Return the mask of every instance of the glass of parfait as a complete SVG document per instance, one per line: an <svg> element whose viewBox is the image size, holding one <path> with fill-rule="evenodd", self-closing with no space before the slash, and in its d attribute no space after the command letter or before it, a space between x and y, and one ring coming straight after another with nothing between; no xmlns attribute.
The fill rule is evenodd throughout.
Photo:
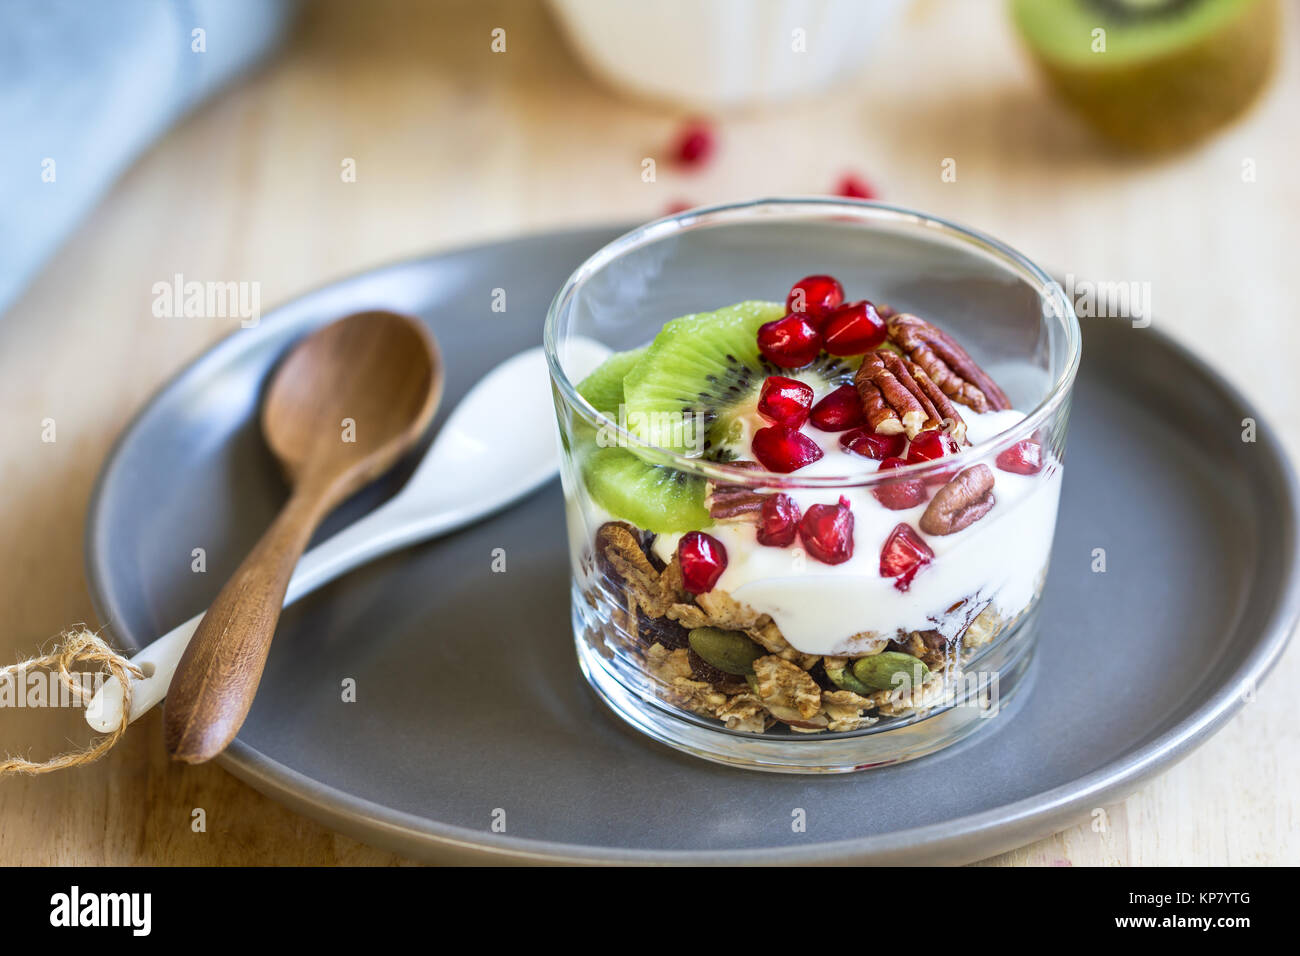
<svg viewBox="0 0 1300 956"><path fill-rule="evenodd" d="M1005 716L1033 658L1037 614L1055 531L1070 393L1081 354L1078 321L1061 287L1025 257L987 236L928 215L880 204L831 199L774 199L693 210L639 227L604 247L576 269L554 299L544 331L560 434L572 572L573 624L579 664L592 687L621 718L658 741L714 761L777 772L840 772L888 764L933 752ZM609 355L592 369L593 350Z"/></svg>

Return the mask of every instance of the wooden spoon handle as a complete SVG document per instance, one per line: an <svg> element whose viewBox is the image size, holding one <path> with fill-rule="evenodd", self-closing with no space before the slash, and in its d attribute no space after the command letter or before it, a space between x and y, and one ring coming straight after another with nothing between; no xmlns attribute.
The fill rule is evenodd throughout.
<svg viewBox="0 0 1300 956"><path fill-rule="evenodd" d="M190 763L202 763L216 756L234 739L252 705L282 608L287 584L317 524L329 509L328 496L304 491L294 494L254 548L230 578L204 616L177 667L164 704L164 743L172 758Z"/></svg>

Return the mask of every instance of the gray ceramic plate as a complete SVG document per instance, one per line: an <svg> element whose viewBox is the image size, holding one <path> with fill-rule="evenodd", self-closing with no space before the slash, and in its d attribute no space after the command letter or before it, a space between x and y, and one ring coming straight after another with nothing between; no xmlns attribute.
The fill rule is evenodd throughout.
<svg viewBox="0 0 1300 956"><path fill-rule="evenodd" d="M587 689L577 669L569 628L567 548L559 482L482 524L363 568L287 610L255 706L223 764L262 791L340 831L415 858L448 861L790 862L936 863L969 861L1020 845L1074 823L1187 753L1227 720L1280 654L1300 610L1295 479L1266 423L1252 445L1240 441L1241 419L1255 414L1238 393L1157 330L1086 319L1084 363L1076 391L1061 515L1032 685L993 728L944 753L904 765L834 778L791 777L726 769L661 748L626 729ZM134 650L203 608L279 507L286 493L255 426L260 392L279 354L305 330L355 310L380 306L421 315L434 328L449 365L443 412L498 360L540 341L542 317L554 292L578 262L622 230L599 229L533 237L400 264L314 291L223 342L172 381L130 425L106 464L89 511L88 573L101 618L118 644ZM331 532L394 492L404 472L346 504L324 530ZM509 286L508 313L488 311L492 288ZM507 573L490 573L492 549L507 550ZM189 570L194 547L207 550L207 574ZM340 681L357 680L357 702L340 701ZM1106 549L1107 572L1091 571L1095 548ZM797 808L807 816L804 833L791 826Z"/></svg>

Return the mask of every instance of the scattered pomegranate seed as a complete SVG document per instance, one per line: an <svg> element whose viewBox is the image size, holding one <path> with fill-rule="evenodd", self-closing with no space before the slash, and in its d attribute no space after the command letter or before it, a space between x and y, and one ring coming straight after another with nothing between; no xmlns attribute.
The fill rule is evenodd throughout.
<svg viewBox="0 0 1300 956"><path fill-rule="evenodd" d="M880 567L880 576L896 578L894 585L900 591L907 591L916 574L934 558L933 551L907 523L900 523L891 532L887 538L881 552Z"/></svg>
<svg viewBox="0 0 1300 956"><path fill-rule="evenodd" d="M853 551L853 538L854 518L847 499L841 496L837 505L816 504L810 507L799 524L799 533L804 546L810 555L818 560L831 565L843 563L851 558Z"/></svg>
<svg viewBox="0 0 1300 956"><path fill-rule="evenodd" d="M690 531L679 540L677 552L685 589L693 594L705 593L713 588L727 566L728 560L725 547L718 540L702 532Z"/></svg>
<svg viewBox="0 0 1300 956"><path fill-rule="evenodd" d="M678 162L685 166L698 166L706 162L713 153L715 145L715 136L711 125L701 120L691 120L680 130L674 142L673 153Z"/></svg>
<svg viewBox="0 0 1300 956"><path fill-rule="evenodd" d="M787 297L787 312L794 314L805 314L815 322L828 314L844 302L844 290L839 281L828 275L812 275L803 278L793 285Z"/></svg>
<svg viewBox="0 0 1300 956"><path fill-rule="evenodd" d="M847 432L840 437L840 445L848 451L872 459L881 460L902 455L906 442L903 434L887 435L878 434L868 425Z"/></svg>
<svg viewBox="0 0 1300 956"><path fill-rule="evenodd" d="M812 387L802 382L782 376L770 376L764 381L757 405L758 412L768 421L794 429L798 429L807 421L814 394Z"/></svg>
<svg viewBox="0 0 1300 956"><path fill-rule="evenodd" d="M925 482L918 479L907 479L892 482L873 488L873 494L884 507L890 510L905 510L916 506L924 502L928 495ZM901 457L886 457L880 464L878 471L891 470L905 466L907 464Z"/></svg>
<svg viewBox="0 0 1300 956"><path fill-rule="evenodd" d="M686 211L693 208L695 204L682 200L674 200L665 207L664 215L675 215Z"/></svg>
<svg viewBox="0 0 1300 956"><path fill-rule="evenodd" d="M771 472L790 473L820 459L823 455L821 448L806 435L796 430L780 425L775 425L757 430L753 436L751 446L756 459Z"/></svg>
<svg viewBox="0 0 1300 956"><path fill-rule="evenodd" d="M956 440L947 434L936 430L928 430L920 433L913 438L908 447L906 458L906 464L914 464L925 461L933 461L948 455L956 454L960 450Z"/></svg>
<svg viewBox="0 0 1300 956"><path fill-rule="evenodd" d="M873 186L861 177L854 174L848 173L841 177L836 186L835 195L849 198L871 200L878 196Z"/></svg>
<svg viewBox="0 0 1300 956"><path fill-rule="evenodd" d="M863 354L883 344L887 336L887 327L870 301L863 300L841 306L826 317L821 327L825 350L832 355L843 356Z"/></svg>
<svg viewBox="0 0 1300 956"><path fill-rule="evenodd" d="M758 330L757 339L759 349L767 359L782 368L798 368L810 364L820 353L822 345L821 338L816 329L805 316L789 315L784 318L763 324Z"/></svg>
<svg viewBox="0 0 1300 956"><path fill-rule="evenodd" d="M1042 446L1038 442L1031 440L1022 440L1001 452L996 459L996 466L1002 470L1023 475L1034 475L1041 471L1043 466Z"/></svg>
<svg viewBox="0 0 1300 956"><path fill-rule="evenodd" d="M811 424L823 431L834 432L854 428L863 424L865 420L860 397L854 385L846 384L829 393L813 406L809 417Z"/></svg>
<svg viewBox="0 0 1300 956"><path fill-rule="evenodd" d="M800 510L796 502L787 494L775 494L766 498L761 506L757 535L758 542L766 546L785 547L793 543L798 533L800 518Z"/></svg>

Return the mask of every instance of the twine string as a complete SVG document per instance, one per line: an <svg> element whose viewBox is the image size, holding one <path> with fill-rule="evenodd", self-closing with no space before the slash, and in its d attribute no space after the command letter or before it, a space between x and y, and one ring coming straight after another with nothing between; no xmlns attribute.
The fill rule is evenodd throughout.
<svg viewBox="0 0 1300 956"><path fill-rule="evenodd" d="M97 761L114 746L125 732L129 722L126 717L130 712L132 688L131 678L141 679L144 673L128 659L117 653L100 637L84 627L66 633L51 652L0 669L0 681L11 678L17 683L21 674L32 668L54 669L74 702L80 705L89 703L87 698L93 696L80 681L74 678L72 670L73 665L96 665L100 672L106 671L118 680L123 688L123 719L114 730L93 740L85 749L70 751L39 763L11 755L0 758L0 776L11 774L41 774Z"/></svg>

